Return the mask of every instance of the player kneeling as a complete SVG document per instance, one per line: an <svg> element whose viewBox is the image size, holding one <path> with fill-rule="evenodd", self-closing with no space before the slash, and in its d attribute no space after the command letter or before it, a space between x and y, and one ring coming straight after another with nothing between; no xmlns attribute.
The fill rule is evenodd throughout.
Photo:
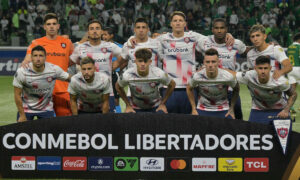
<svg viewBox="0 0 300 180"><path fill-rule="evenodd" d="M135 112L157 112L162 111L166 114L168 112L165 104L167 100L172 93L176 85L175 81L170 78L164 71L159 68L151 66L152 61L151 58L152 54L149 49L142 48L136 51L135 55L136 59L135 62L136 66L134 66L125 71L116 84L116 88L121 97L126 104L126 113ZM168 86L165 96L161 99L159 88L162 84ZM131 92L130 103L127 97L123 88L128 85Z"/></svg>
<svg viewBox="0 0 300 180"><path fill-rule="evenodd" d="M80 64L81 68L81 72L78 73L72 77L69 85L68 90L71 96L71 106L72 114L75 115L86 113L105 113L109 112L109 105L110 83L110 78L105 74L100 72L96 72L95 62L91 57L86 57L81 60Z"/></svg>

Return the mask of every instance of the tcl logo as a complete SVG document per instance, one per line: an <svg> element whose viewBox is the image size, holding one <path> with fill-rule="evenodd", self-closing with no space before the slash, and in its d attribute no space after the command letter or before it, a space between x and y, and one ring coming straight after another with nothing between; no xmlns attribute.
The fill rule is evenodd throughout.
<svg viewBox="0 0 300 180"><path fill-rule="evenodd" d="M76 170L80 171L88 169L87 168L87 158L85 157L63 157L63 170Z"/></svg>
<svg viewBox="0 0 300 180"><path fill-rule="evenodd" d="M244 161L244 168L245 172L268 172L269 170L269 159L267 158L245 158Z"/></svg>

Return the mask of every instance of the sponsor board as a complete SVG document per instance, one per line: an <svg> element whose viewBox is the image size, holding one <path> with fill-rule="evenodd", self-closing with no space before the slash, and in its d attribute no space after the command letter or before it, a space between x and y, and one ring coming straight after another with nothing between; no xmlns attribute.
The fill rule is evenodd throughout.
<svg viewBox="0 0 300 180"><path fill-rule="evenodd" d="M63 157L63 170L68 170L79 171L83 171L87 170L87 158L85 157Z"/></svg>
<svg viewBox="0 0 300 180"><path fill-rule="evenodd" d="M245 158L244 161L244 171L247 172L268 172L269 170L269 159L267 158Z"/></svg>
<svg viewBox="0 0 300 180"><path fill-rule="evenodd" d="M12 156L11 159L11 169L14 170L35 170L35 162L36 164L35 156Z"/></svg>
<svg viewBox="0 0 300 180"><path fill-rule="evenodd" d="M176 158L168 158L166 159L167 169L168 171L179 172L185 172L190 170L190 159L188 158L181 157L183 158L177 157L178 158L174 157Z"/></svg>
<svg viewBox="0 0 300 180"><path fill-rule="evenodd" d="M37 159L37 170L61 170L61 157L55 156L38 156Z"/></svg>
<svg viewBox="0 0 300 180"><path fill-rule="evenodd" d="M210 172L215 172L217 168L216 159L217 158L192 158L192 171Z"/></svg>
<svg viewBox="0 0 300 180"><path fill-rule="evenodd" d="M112 171L113 169L113 158L111 157L89 157L88 160L88 170L91 171Z"/></svg>
<svg viewBox="0 0 300 180"><path fill-rule="evenodd" d="M140 171L164 171L164 158L160 157L141 157L140 160Z"/></svg>
<svg viewBox="0 0 300 180"><path fill-rule="evenodd" d="M243 159L241 158L218 158L218 171L223 172L242 172L243 168Z"/></svg>
<svg viewBox="0 0 300 180"><path fill-rule="evenodd" d="M138 158L136 157L115 157L114 160L114 170L117 171L138 171L139 168L138 163L139 165L138 161Z"/></svg>

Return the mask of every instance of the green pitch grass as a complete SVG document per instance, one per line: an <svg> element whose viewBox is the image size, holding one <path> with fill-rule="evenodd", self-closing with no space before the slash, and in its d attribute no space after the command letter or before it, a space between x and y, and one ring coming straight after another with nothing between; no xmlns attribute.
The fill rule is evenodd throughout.
<svg viewBox="0 0 300 180"><path fill-rule="evenodd" d="M16 116L17 110L14 102L14 98L12 82L13 78L12 76L0 76L0 126L9 124L17 122L16 121ZM250 111L251 109L251 98L248 90L246 86L245 85L241 85L240 95L242 103L242 109L245 121L246 120L248 120ZM296 121L293 125L293 130L299 132L300 132L300 112L298 109L300 106L300 87L298 84L297 90L298 96L297 100L294 105L296 112L297 110L296 117ZM121 103L123 106L124 107L124 103Z"/></svg>

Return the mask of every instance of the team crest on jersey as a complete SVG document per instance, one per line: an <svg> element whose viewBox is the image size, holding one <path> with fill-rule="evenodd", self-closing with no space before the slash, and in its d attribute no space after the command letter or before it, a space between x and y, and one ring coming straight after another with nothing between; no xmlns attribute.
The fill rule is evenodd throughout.
<svg viewBox="0 0 300 180"><path fill-rule="evenodd" d="M101 52L106 53L107 52L107 48L101 48Z"/></svg>
<svg viewBox="0 0 300 180"><path fill-rule="evenodd" d="M189 43L190 42L190 38L189 37L185 37L184 40L185 43Z"/></svg>
<svg viewBox="0 0 300 180"><path fill-rule="evenodd" d="M64 48L66 48L66 44L65 43L61 43L61 47Z"/></svg>
<svg viewBox="0 0 300 180"><path fill-rule="evenodd" d="M38 84L36 82L32 82L32 86L35 90L36 89L38 88Z"/></svg>
<svg viewBox="0 0 300 180"><path fill-rule="evenodd" d="M286 137L288 133L288 129L286 128L278 128L277 131L278 135L282 138L285 138Z"/></svg>
<svg viewBox="0 0 300 180"><path fill-rule="evenodd" d="M52 80L52 77L47 77L47 80L49 83L52 82L53 78Z"/></svg>
<svg viewBox="0 0 300 180"><path fill-rule="evenodd" d="M283 48L279 48L278 50L282 52L284 52Z"/></svg>
<svg viewBox="0 0 300 180"><path fill-rule="evenodd" d="M153 82L149 83L149 84L151 88L155 88L156 84L155 82Z"/></svg>

